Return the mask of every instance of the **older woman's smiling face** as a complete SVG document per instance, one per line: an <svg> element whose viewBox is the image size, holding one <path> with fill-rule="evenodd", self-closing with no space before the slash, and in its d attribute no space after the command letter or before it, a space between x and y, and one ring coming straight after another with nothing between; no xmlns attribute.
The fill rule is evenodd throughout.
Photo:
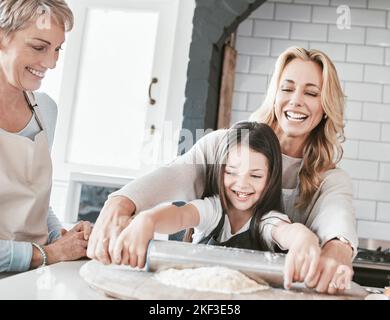
<svg viewBox="0 0 390 320"><path fill-rule="evenodd" d="M59 51L65 39L65 32L64 27L53 22L49 29L39 28L37 23L32 22L28 27L13 33L6 37L0 34L0 77L14 87L21 90L32 91L36 90L40 87L46 71L55 67L59 56Z"/></svg>
<svg viewBox="0 0 390 320"><path fill-rule="evenodd" d="M275 112L278 123L277 131L280 139L287 138L296 138L302 143L314 128L319 124L323 117L324 113L321 102L322 74L322 70L319 65L311 61L306 61L296 58L287 64L281 75L275 101Z"/></svg>

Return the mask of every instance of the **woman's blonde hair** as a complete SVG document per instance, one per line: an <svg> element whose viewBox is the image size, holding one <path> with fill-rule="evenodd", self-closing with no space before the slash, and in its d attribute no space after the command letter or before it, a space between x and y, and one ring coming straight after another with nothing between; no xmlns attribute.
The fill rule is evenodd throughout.
<svg viewBox="0 0 390 320"><path fill-rule="evenodd" d="M59 24L64 26L65 30L69 31L73 28L74 20L73 14L67 4L62 0L0 0L0 29L7 35L24 28L33 21L44 15L50 14L49 17Z"/></svg>
<svg viewBox="0 0 390 320"><path fill-rule="evenodd" d="M344 111L344 96L335 67L327 55L320 51L312 49L308 50L298 47L290 47L283 52L277 60L275 67L265 99L263 103L259 109L251 115L251 120L266 123L271 126L274 130L277 128L277 120L275 114L275 100L282 72L288 63L295 59L300 59L314 62L320 66L322 70L323 83L321 91L321 101L322 107L326 116L310 134L303 152L303 167L299 174L300 181L300 185L299 189L300 193L297 203L295 204L297 208L306 208L309 204L314 194L318 188L321 182L321 173L334 167L342 159L343 151L341 143L345 140L343 119Z"/></svg>

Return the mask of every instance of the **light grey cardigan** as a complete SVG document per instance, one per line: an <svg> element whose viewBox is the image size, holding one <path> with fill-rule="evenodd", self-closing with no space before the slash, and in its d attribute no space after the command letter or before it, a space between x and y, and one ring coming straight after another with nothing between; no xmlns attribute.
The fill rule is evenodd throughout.
<svg viewBox="0 0 390 320"><path fill-rule="evenodd" d="M325 173L321 184L308 207L303 211L296 210L293 205L298 194L298 174L301 166L295 164L302 159L296 159L283 155L283 199L285 212L293 222L299 222L304 224L318 235L322 246L331 239L337 237L343 237L351 242L355 255L358 242L354 210L352 202L352 183L350 177L340 168L330 170ZM178 200L190 201L201 197L205 184L206 164L213 163L218 144L226 132L226 128L208 134L202 138L186 153L179 157L168 166L162 167L131 182L108 197L121 195L129 198L136 204L136 212L145 210L163 202ZM291 186L292 180L296 180L295 185Z"/></svg>

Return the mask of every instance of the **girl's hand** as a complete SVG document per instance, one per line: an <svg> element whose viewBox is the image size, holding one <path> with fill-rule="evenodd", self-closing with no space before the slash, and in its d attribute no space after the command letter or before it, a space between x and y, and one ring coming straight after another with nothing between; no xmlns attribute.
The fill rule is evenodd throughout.
<svg viewBox="0 0 390 320"><path fill-rule="evenodd" d="M319 262L321 251L318 237L306 227L303 224L297 223L291 224L283 224L278 231L282 239L283 246L289 250L286 258L284 270L284 286L286 289L290 289L293 282L302 282L307 279L311 279L315 276Z"/></svg>
<svg viewBox="0 0 390 320"><path fill-rule="evenodd" d="M113 262L116 264L122 264L129 265L132 267L136 267L143 268L146 261L146 255L149 241L153 239L155 228L154 220L148 215L144 213L141 213L135 217L131 222L120 234L115 244L113 252Z"/></svg>

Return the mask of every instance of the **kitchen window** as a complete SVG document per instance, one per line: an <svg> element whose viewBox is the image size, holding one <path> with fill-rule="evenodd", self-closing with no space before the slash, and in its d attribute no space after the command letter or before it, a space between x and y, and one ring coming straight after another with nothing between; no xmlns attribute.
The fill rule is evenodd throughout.
<svg viewBox="0 0 390 320"><path fill-rule="evenodd" d="M183 24L183 18L191 18L185 23L192 26L192 17L180 17L179 13L183 6L186 12L192 11L194 5L185 5L178 0L69 0L68 3L75 16L75 25L73 30L69 33L57 67L44 82L41 91L46 92L55 99L59 107L56 131L52 154L54 179L52 201L56 212L65 210L64 192L68 191L69 180L72 173L84 173L122 178L131 179L173 159L176 156L184 97L185 75L191 31L189 28L178 31L178 19ZM164 128L170 129L168 140L162 132ZM169 143L168 153L163 147L163 139ZM188 44L180 40L185 33ZM177 77L179 70L184 76ZM173 68L173 60L178 66Z"/></svg>

